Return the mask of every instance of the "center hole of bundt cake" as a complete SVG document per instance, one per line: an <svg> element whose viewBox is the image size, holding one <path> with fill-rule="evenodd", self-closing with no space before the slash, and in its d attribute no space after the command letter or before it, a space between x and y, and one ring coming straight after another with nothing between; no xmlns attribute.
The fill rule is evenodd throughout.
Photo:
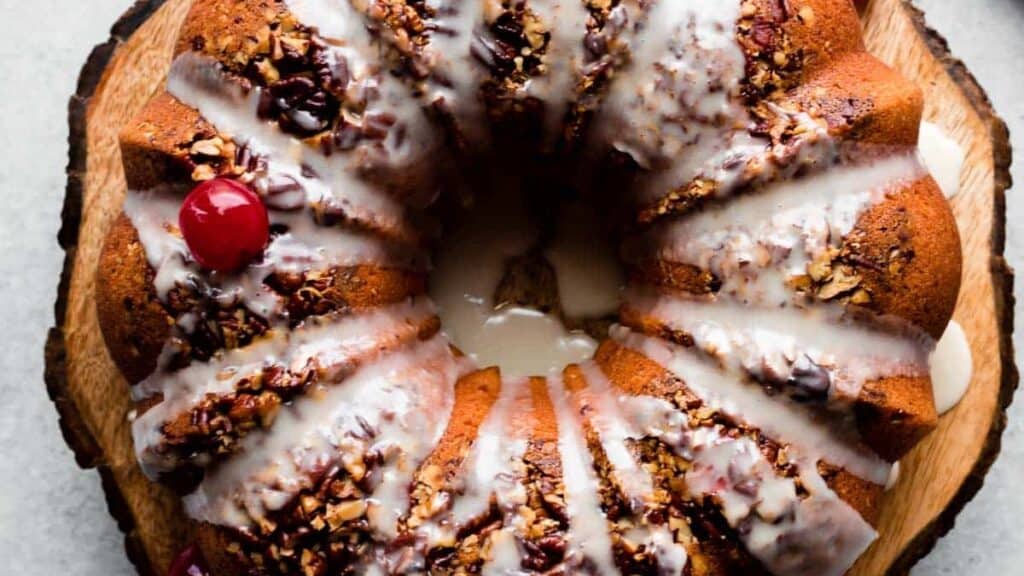
<svg viewBox="0 0 1024 576"><path fill-rule="evenodd" d="M552 194L523 192L523 187L506 183L493 192L476 196L446 221L444 237L435 253L429 289L439 309L443 329L459 349L482 367L498 366L506 377L544 375L590 357L615 316L623 283L613 241L590 204L581 199Z"/></svg>

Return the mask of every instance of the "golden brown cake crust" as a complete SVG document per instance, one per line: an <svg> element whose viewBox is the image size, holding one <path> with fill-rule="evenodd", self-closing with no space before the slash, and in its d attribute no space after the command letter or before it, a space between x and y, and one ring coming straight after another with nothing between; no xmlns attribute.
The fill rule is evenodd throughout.
<svg viewBox="0 0 1024 576"><path fill-rule="evenodd" d="M144 249L138 239L138 233L125 215L121 214L110 229L100 257L97 273L97 308L99 323L112 358L130 383L137 383L156 369L157 359L169 335L173 320L157 297L153 288L153 273L147 261Z"/></svg>
<svg viewBox="0 0 1024 576"><path fill-rule="evenodd" d="M846 141L889 149L916 145L923 104L923 94L920 89L866 52L851 52L830 66L809 77L806 82L794 91L792 98L796 103L822 117L827 121L832 134Z"/></svg>
<svg viewBox="0 0 1024 576"><path fill-rule="evenodd" d="M877 312L901 318L922 329L936 339L941 336L952 315L959 292L962 267L959 232L948 203L931 177L924 177L890 195L886 201L868 210L845 240L843 248L848 248L849 256L841 259L850 261L862 279L862 284L871 294L870 308Z"/></svg>
<svg viewBox="0 0 1024 576"><path fill-rule="evenodd" d="M144 108L121 132L119 136L122 158L129 190L147 190L167 183L190 182L197 164L189 151L195 142L215 138L217 131L192 108L185 105L166 92L162 92L153 98Z"/></svg>
<svg viewBox="0 0 1024 576"><path fill-rule="evenodd" d="M245 66L253 54L269 51L269 25L287 15L285 4L280 0L207 0L193 3L181 30L175 51L175 55L188 51L197 51L217 58L228 65ZM232 33L224 34L228 29Z"/></svg>
<svg viewBox="0 0 1024 576"><path fill-rule="evenodd" d="M443 471L447 481L455 480L452 476L461 465L477 436L479 428L489 413L501 390L502 385L499 368L494 367L486 369L474 371L459 379L455 385L455 402L452 414L447 427L439 443L423 465L424 471L436 465Z"/></svg>

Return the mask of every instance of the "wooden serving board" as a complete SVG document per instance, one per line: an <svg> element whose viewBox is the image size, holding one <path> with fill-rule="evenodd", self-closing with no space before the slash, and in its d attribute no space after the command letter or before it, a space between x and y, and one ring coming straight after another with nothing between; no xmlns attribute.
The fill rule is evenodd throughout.
<svg viewBox="0 0 1024 576"><path fill-rule="evenodd" d="M147 481L136 464L131 442L127 387L107 353L98 326L94 300L95 269L105 232L120 208L125 189L116 133L160 87L170 63L173 43L189 4L188 0L140 0L113 27L110 41L96 47L82 70L77 91L70 101L70 155L60 243L66 253L55 309L55 327L51 329L46 348L46 386L60 416L61 429L80 466L99 470L112 514L125 534L127 553L142 575L162 576L176 553L189 541L188 527L175 495ZM863 18L871 51L918 83L927 94L926 118L941 125L967 152L961 192L953 204L965 250L964 279L956 317L967 333L976 363L970 391L958 407L941 419L939 428L904 460L899 484L889 492L877 542L851 572L859 576L906 573L952 526L956 515L980 488L985 474L998 453L1008 405L1018 382L1012 349L1013 275L1003 259L1005 224L1004 192L1009 186L1010 151L1006 126L994 113L988 99L964 65L950 55L945 41L925 24L922 14L904 0L873 0Z"/></svg>

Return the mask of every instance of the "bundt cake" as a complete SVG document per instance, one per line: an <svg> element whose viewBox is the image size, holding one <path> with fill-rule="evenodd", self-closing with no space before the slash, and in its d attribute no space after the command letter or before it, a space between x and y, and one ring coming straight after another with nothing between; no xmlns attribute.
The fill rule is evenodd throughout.
<svg viewBox="0 0 1024 576"><path fill-rule="evenodd" d="M106 240L98 272L98 313L109 353L128 380L137 409L131 416L137 454L144 472L180 491L211 574L780 574L843 575L873 541L880 499L894 463L937 423L927 359L951 317L959 289L961 248L950 207L916 154L922 92L866 52L851 0L195 0L183 26L166 86L120 133L129 192ZM615 240L624 281L618 314L581 316L529 282L557 283L540 247L529 247L507 292L595 342L592 356L538 375L477 364L472 342L451 339L431 294L432 251L472 205L489 202L492 189L511 187L543 226L563 226L567 200L591 206L603 221L593 237Z"/></svg>

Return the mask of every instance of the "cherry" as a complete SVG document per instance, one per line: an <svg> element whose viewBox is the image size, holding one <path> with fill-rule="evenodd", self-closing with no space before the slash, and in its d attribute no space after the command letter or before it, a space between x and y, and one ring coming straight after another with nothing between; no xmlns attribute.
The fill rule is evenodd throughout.
<svg viewBox="0 0 1024 576"><path fill-rule="evenodd" d="M205 566L198 548L193 544L182 551L172 563L168 572L168 576L209 576L209 572Z"/></svg>
<svg viewBox="0 0 1024 576"><path fill-rule="evenodd" d="M223 178L218 178L198 184L186 197L179 212L179 226L186 242L195 260L205 268L223 272L237 271L261 254L268 241L269 227L266 209L259 197L247 187L236 181Z"/></svg>

